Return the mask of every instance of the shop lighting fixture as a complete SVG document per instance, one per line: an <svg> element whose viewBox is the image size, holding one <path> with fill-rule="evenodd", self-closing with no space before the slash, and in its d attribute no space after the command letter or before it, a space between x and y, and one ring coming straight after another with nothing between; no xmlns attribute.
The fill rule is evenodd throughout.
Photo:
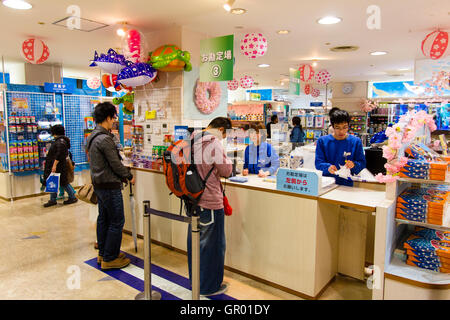
<svg viewBox="0 0 450 320"><path fill-rule="evenodd" d="M230 12L233 4L234 4L235 0L227 0L225 4L223 6L226 11Z"/></svg>
<svg viewBox="0 0 450 320"><path fill-rule="evenodd" d="M118 28L116 32L118 36L123 37L126 35L127 28L126 27L127 23L125 22L121 22L122 27Z"/></svg>
<svg viewBox="0 0 450 320"><path fill-rule="evenodd" d="M243 14L247 12L245 9L241 8L234 8L236 9L232 9L231 12L233 14L239 15Z"/></svg>
<svg viewBox="0 0 450 320"><path fill-rule="evenodd" d="M369 53L374 56L383 55L387 54L387 52L383 51L377 51Z"/></svg>
<svg viewBox="0 0 450 320"><path fill-rule="evenodd" d="M280 30L276 32L281 35L289 34L291 32L288 30Z"/></svg>
<svg viewBox="0 0 450 320"><path fill-rule="evenodd" d="M268 64L259 64L258 67L262 68L266 68L271 66Z"/></svg>
<svg viewBox="0 0 450 320"><path fill-rule="evenodd" d="M327 25L331 24L335 24L341 22L342 20L341 18L332 16L328 16L317 20L318 23L321 24Z"/></svg>
<svg viewBox="0 0 450 320"><path fill-rule="evenodd" d="M4 6L15 9L22 10L27 10L32 8L32 5L27 2L23 0L3 0L2 2Z"/></svg>
<svg viewBox="0 0 450 320"><path fill-rule="evenodd" d="M316 67L318 65L317 61L314 61L312 64L313 67Z"/></svg>

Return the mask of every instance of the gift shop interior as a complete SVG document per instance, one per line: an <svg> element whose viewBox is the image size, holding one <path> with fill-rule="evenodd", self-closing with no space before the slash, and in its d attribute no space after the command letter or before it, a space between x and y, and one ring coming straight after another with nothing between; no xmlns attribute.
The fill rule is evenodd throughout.
<svg viewBox="0 0 450 320"><path fill-rule="evenodd" d="M450 3L444 0L304 1L199 0L162 2L135 0L125 1L3 0L0 9L1 42L0 89L0 213L2 253L6 257L0 266L0 299L43 299L133 300L140 294L148 298L148 266L151 261L151 285L163 300L195 300L196 294L190 268L191 228L221 228L226 245L221 268L226 289L215 294L204 294L200 275L200 298L210 300L338 300L450 300L450 44ZM110 131L123 165L135 179L121 187L124 222L120 249L131 262L123 268L103 268L98 247L100 206L79 191L98 187L91 177L94 167L87 142L92 132L100 127L94 112L99 104L114 105L117 115ZM182 165L169 156L189 150L199 132L215 146L212 159L223 153L224 163L194 164L201 179L205 179L204 194L209 202L215 180L225 203L222 208L201 206L202 210L221 213L223 223L198 221L184 206L194 198L179 199L191 171L180 177ZM55 130L63 126L74 170L67 186L52 152L62 144ZM210 263L208 250L222 251L200 232L200 265ZM208 180L200 167L209 165L215 178Z"/></svg>

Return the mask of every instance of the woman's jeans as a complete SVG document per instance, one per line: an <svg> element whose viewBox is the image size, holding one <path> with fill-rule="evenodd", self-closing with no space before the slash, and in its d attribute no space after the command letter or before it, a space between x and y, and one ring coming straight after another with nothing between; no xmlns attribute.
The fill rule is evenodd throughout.
<svg viewBox="0 0 450 320"><path fill-rule="evenodd" d="M67 193L69 197L69 199L73 199L75 198L75 194L74 189L70 186L72 185L68 184L64 186L61 186ZM50 201L55 202L56 202L57 197L57 193L50 193Z"/></svg>
<svg viewBox="0 0 450 320"><path fill-rule="evenodd" d="M200 294L204 295L213 293L219 290L223 281L224 271L224 265L226 244L224 226L224 209L213 210L198 208L197 213L199 216L200 242ZM187 244L188 258L189 276L192 286L192 250L191 225L189 224L188 231Z"/></svg>
<svg viewBox="0 0 450 320"><path fill-rule="evenodd" d="M117 258L120 252L122 237L122 233L125 220L122 194L121 189L114 189L110 190L102 189L94 189L98 199L98 204L99 214L97 220L97 240L99 252L99 256L102 256L104 261L107 262L111 261Z"/></svg>

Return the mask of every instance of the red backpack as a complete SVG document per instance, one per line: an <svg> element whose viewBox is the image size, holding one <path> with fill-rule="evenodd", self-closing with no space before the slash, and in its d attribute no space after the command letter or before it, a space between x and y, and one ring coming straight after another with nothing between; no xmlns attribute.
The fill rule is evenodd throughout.
<svg viewBox="0 0 450 320"><path fill-rule="evenodd" d="M171 192L181 199L181 207L184 201L186 208L186 212L188 216L192 215L206 187L206 183L214 168L213 166L204 179L202 179L194 162L194 143L199 140L204 136L203 133L196 135L192 140L180 140L175 142L164 152L163 161L163 167L167 185ZM180 207L180 215L182 209Z"/></svg>

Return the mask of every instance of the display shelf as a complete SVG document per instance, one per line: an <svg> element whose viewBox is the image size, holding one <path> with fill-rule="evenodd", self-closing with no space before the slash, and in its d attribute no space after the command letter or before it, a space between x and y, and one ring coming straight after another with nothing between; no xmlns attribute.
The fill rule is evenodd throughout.
<svg viewBox="0 0 450 320"><path fill-rule="evenodd" d="M427 228L443 231L450 231L450 227L443 226L441 225L437 225L425 223L414 221L406 220L397 218L395 219L398 224L404 224L415 225Z"/></svg>
<svg viewBox="0 0 450 320"><path fill-rule="evenodd" d="M446 185L450 185L450 180L443 181L435 180L420 179L410 178L399 178L398 181L405 182L413 183L428 184L435 184Z"/></svg>
<svg viewBox="0 0 450 320"><path fill-rule="evenodd" d="M386 273L406 279L428 284L435 285L446 285L450 284L450 274L446 273L441 273L408 265L400 259L394 255L393 256L390 263L386 267L384 272Z"/></svg>

